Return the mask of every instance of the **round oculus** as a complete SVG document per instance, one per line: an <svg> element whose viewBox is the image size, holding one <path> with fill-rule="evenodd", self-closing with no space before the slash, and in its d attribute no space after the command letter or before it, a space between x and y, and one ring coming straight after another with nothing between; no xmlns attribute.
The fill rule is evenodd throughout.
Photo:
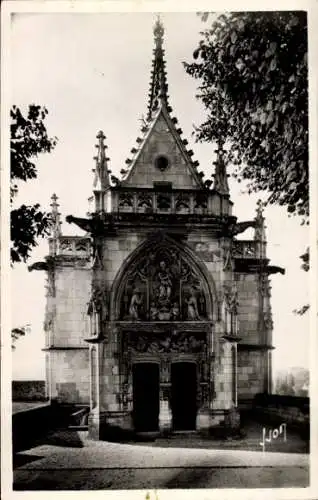
<svg viewBox="0 0 318 500"><path fill-rule="evenodd" d="M168 168L169 164L169 161L167 157L162 155L159 155L155 160L155 165L159 170L163 172L164 171Z"/></svg>

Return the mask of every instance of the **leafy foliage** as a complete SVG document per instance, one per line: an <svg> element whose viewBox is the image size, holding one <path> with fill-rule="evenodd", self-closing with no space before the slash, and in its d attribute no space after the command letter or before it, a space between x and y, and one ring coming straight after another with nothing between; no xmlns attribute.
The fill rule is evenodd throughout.
<svg viewBox="0 0 318 500"><path fill-rule="evenodd" d="M275 381L275 394L288 395L297 396L301 396L305 397L308 396L309 378L309 371L304 368L295 368L297 367L287 370L280 371L276 374Z"/></svg>
<svg viewBox="0 0 318 500"><path fill-rule="evenodd" d="M17 106L13 106L10 112L11 122L10 128L11 132L10 148L11 158L11 175L10 198L12 203L18 191L17 181L26 181L37 178L37 170L34 161L40 153L50 153L56 145L57 139L48 137L47 131L44 122L48 112L46 108L36 105L30 105L26 117L23 116L20 110ZM50 216L41 210L39 204L29 205L22 205L16 209L11 209L11 263L25 261L30 257L31 249L37 245L37 238L48 234L50 222Z"/></svg>
<svg viewBox="0 0 318 500"><path fill-rule="evenodd" d="M193 55L195 62L184 63L187 73L200 81L198 97L207 109L207 120L196 129L196 137L198 141L216 142L220 140L228 144L228 159L234 166L233 175L239 180L248 180L248 192L263 190L268 192L268 202L286 206L289 213L301 215L305 223L309 214L308 173L308 102L307 79L307 21L305 12L238 12L212 17L212 26L201 33L202 39ZM204 12L201 19L205 21L211 17Z"/></svg>
<svg viewBox="0 0 318 500"><path fill-rule="evenodd" d="M26 333L29 333L30 329L30 325L28 324L25 325L20 327L13 328L11 331L12 347L12 349L16 349L15 348L14 344L16 340L18 340L21 336L25 336Z"/></svg>
<svg viewBox="0 0 318 500"><path fill-rule="evenodd" d="M300 258L303 262L300 268L307 272L308 272L310 268L310 256L309 247L308 247L303 255L300 256ZM309 310L310 306L309 304L306 304L300 308L296 309L293 310L293 313L301 316L303 315Z"/></svg>

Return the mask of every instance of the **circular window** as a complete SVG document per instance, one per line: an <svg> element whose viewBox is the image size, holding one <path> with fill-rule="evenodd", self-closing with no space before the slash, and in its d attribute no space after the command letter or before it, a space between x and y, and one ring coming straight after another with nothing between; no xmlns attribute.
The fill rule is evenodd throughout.
<svg viewBox="0 0 318 500"><path fill-rule="evenodd" d="M163 156L158 156L155 161L155 166L161 171L163 171L167 169L169 165L169 161L167 157Z"/></svg>

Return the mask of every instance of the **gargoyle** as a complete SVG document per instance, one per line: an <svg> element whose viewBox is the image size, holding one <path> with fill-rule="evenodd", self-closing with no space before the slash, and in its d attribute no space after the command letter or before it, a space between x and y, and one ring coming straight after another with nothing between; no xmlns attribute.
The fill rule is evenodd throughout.
<svg viewBox="0 0 318 500"><path fill-rule="evenodd" d="M78 218L71 215L67 215L69 216L66 216L66 222L71 223L69 224L73 223L85 231L90 233L93 232L94 224L93 220L89 219L82 218Z"/></svg>
<svg viewBox="0 0 318 500"><path fill-rule="evenodd" d="M71 215L66 216L66 221L69 223L73 223L85 231L94 235L98 235L104 233L105 230L110 231L113 229L113 225L112 220L109 214L101 214L93 215L91 219L82 218L78 218Z"/></svg>
<svg viewBox="0 0 318 500"><path fill-rule="evenodd" d="M270 266L267 266L266 270L268 273L269 274L274 274L279 273L283 275L285 274L285 269L278 266L268 265Z"/></svg>
<svg viewBox="0 0 318 500"><path fill-rule="evenodd" d="M234 236L243 232L247 229L251 227L254 228L256 227L256 221L254 220L249 221L239 222L235 224L230 228L231 230L232 235Z"/></svg>
<svg viewBox="0 0 318 500"><path fill-rule="evenodd" d="M27 267L29 272L30 272L34 270L41 270L48 271L49 267L48 263L43 261L39 262L36 262Z"/></svg>

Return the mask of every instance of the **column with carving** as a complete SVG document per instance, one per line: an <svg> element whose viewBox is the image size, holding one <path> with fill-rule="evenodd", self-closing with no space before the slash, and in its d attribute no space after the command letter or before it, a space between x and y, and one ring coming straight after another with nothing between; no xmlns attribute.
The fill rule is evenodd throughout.
<svg viewBox="0 0 318 500"><path fill-rule="evenodd" d="M164 433L171 431L172 427L171 395L171 366L169 358L166 356L161 357L160 370L160 380L159 403L159 430Z"/></svg>

